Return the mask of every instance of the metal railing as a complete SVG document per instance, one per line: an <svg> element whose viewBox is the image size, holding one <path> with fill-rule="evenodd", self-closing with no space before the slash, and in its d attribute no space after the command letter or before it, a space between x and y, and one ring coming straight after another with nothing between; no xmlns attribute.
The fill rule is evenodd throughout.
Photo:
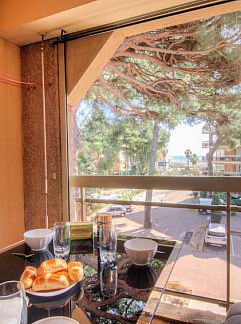
<svg viewBox="0 0 241 324"><path fill-rule="evenodd" d="M241 207L233 206L230 205L230 193L241 191L241 181L239 177L192 177L180 176L176 177L172 176L70 176L70 187L81 188L81 197L75 200L81 202L82 214L82 218L84 218L84 207L86 202L113 204L119 204L123 205L127 204L149 206L180 208L218 210L225 211L227 216L227 248L226 252L227 262L226 304L227 310L230 305L230 263L231 259L230 250L231 245L230 236L230 219L231 211L241 211ZM187 204L156 202L134 201L99 199L85 199L84 192L84 188L97 188L140 189L149 190L147 189L158 190L162 189L169 190L182 190L220 192L226 192L226 205L213 205Z"/></svg>
<svg viewBox="0 0 241 324"><path fill-rule="evenodd" d="M213 157L213 162L220 163L224 163L231 162L229 163L235 162L233 163L238 162L241 164L241 156L239 155L226 155L224 156L217 156Z"/></svg>

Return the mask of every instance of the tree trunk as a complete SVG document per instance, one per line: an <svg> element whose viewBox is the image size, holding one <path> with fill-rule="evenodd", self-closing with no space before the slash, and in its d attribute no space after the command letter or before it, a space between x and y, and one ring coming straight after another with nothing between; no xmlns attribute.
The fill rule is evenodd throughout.
<svg viewBox="0 0 241 324"><path fill-rule="evenodd" d="M73 107L68 111L70 111L69 118L69 134L68 138L69 142L69 170L71 175L78 175L78 168L77 164L79 152L80 152L81 144L81 137L78 125L77 124L77 118L76 116L78 112L79 107L75 106L77 107ZM70 211L71 219L74 221L79 221L81 218L81 207L80 203L76 203L75 199L79 196L80 192L79 193L79 188L71 188L70 193Z"/></svg>
<svg viewBox="0 0 241 324"><path fill-rule="evenodd" d="M217 141L212 145L214 146L209 146L209 150L207 154L206 153L207 164L208 172L208 176L213 176L213 162L212 164L214 154L216 151L218 147L221 143L223 141L223 137L220 136L220 137L217 135L218 136Z"/></svg>
<svg viewBox="0 0 241 324"><path fill-rule="evenodd" d="M209 151L206 156L207 162L208 176L212 176L213 174L213 166L212 162L213 160L213 156L215 152L215 151L209 149Z"/></svg>
<svg viewBox="0 0 241 324"><path fill-rule="evenodd" d="M158 146L158 138L160 126L159 125L159 121L157 120L155 120L153 130L153 134L151 150L150 158L149 171L148 175L154 175L155 165L157 152ZM149 206L145 206L145 211L144 228L150 229L152 228L151 213L151 207ZM147 190L146 193L146 197L145 201L147 202L151 202L152 200L152 190Z"/></svg>
<svg viewBox="0 0 241 324"><path fill-rule="evenodd" d="M190 159L191 158L187 157L187 167L189 170L190 166Z"/></svg>

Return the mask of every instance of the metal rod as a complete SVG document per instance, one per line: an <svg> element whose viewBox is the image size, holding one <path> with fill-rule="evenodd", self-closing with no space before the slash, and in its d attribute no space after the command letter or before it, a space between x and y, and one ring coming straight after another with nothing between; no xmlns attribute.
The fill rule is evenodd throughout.
<svg viewBox="0 0 241 324"><path fill-rule="evenodd" d="M231 213L230 202L230 192L227 192L226 195L226 202L227 208L226 212L227 216L227 251L226 249L227 257L227 289L226 287L227 300L226 309L228 310L230 306L230 263L231 259L230 254L231 241L230 232L230 217Z"/></svg>
<svg viewBox="0 0 241 324"><path fill-rule="evenodd" d="M41 50L41 55L42 85L42 91L43 111L43 130L44 150L44 184L45 204L45 227L48 228L48 177L47 156L47 141L46 120L46 104L45 83L45 78L44 57L44 36L42 33Z"/></svg>
<svg viewBox="0 0 241 324"><path fill-rule="evenodd" d="M58 77L59 75L59 90L60 112L61 138L61 147L62 181L62 191L63 221L70 221L70 206L69 201L70 203L69 182L69 166L68 145L68 127L67 98L67 88L66 57L65 44L59 45L57 50L58 56L59 72Z"/></svg>
<svg viewBox="0 0 241 324"><path fill-rule="evenodd" d="M86 200L85 198L85 203L99 203L106 204L125 205L129 205L129 204L133 205L142 206L163 207L180 208L191 209L218 210L222 211L226 211L226 206L222 205L212 205L194 204L174 203L160 202L156 202L136 201L116 200L102 199L93 199L87 198ZM230 205L231 210L234 211L241 211L241 207L232 206L232 208ZM81 202L81 198L76 198L75 201L77 202Z"/></svg>
<svg viewBox="0 0 241 324"><path fill-rule="evenodd" d="M81 189L81 221L84 221L85 219L85 198L84 200L85 195L85 191L83 187Z"/></svg>
<svg viewBox="0 0 241 324"><path fill-rule="evenodd" d="M177 296L181 297L200 301L204 301L215 304L222 305L226 305L226 304L225 300L218 299L212 298L207 296L195 295L194 294L181 291L173 290L166 288L165 291L165 295ZM155 287L154 289L156 289Z"/></svg>

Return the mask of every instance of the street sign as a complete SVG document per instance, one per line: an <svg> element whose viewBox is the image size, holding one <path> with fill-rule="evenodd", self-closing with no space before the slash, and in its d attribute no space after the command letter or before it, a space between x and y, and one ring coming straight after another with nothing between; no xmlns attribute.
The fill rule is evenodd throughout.
<svg viewBox="0 0 241 324"><path fill-rule="evenodd" d="M158 167L165 167L166 165L166 161L158 161Z"/></svg>

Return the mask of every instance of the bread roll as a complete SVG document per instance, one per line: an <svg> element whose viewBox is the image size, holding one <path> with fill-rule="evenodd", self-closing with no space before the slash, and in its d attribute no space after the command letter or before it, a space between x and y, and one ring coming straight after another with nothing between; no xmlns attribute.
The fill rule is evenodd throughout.
<svg viewBox="0 0 241 324"><path fill-rule="evenodd" d="M62 272L62 271L58 273L53 273L51 274L49 273L45 275L41 275L37 277L34 281L32 286L32 290L37 292L38 291L48 291L62 289L68 287L70 284L68 278L67 279L68 274L66 272Z"/></svg>
<svg viewBox="0 0 241 324"><path fill-rule="evenodd" d="M36 268L35 268L31 266L26 266L24 271L21 276L20 281L21 282L23 283L25 289L27 289L31 288L34 280L35 280L36 276Z"/></svg>
<svg viewBox="0 0 241 324"><path fill-rule="evenodd" d="M59 271L61 272L57 272L53 274L55 277L59 277L63 275L66 276L67 279L70 283L71 280L69 275L67 271Z"/></svg>
<svg viewBox="0 0 241 324"><path fill-rule="evenodd" d="M67 264L65 260L61 259L50 259L52 260L47 260L43 262L37 270L37 276L54 273L57 272L67 270Z"/></svg>
<svg viewBox="0 0 241 324"><path fill-rule="evenodd" d="M75 261L68 263L68 273L71 280L75 282L82 280L84 275L83 268L83 267L82 263Z"/></svg>

